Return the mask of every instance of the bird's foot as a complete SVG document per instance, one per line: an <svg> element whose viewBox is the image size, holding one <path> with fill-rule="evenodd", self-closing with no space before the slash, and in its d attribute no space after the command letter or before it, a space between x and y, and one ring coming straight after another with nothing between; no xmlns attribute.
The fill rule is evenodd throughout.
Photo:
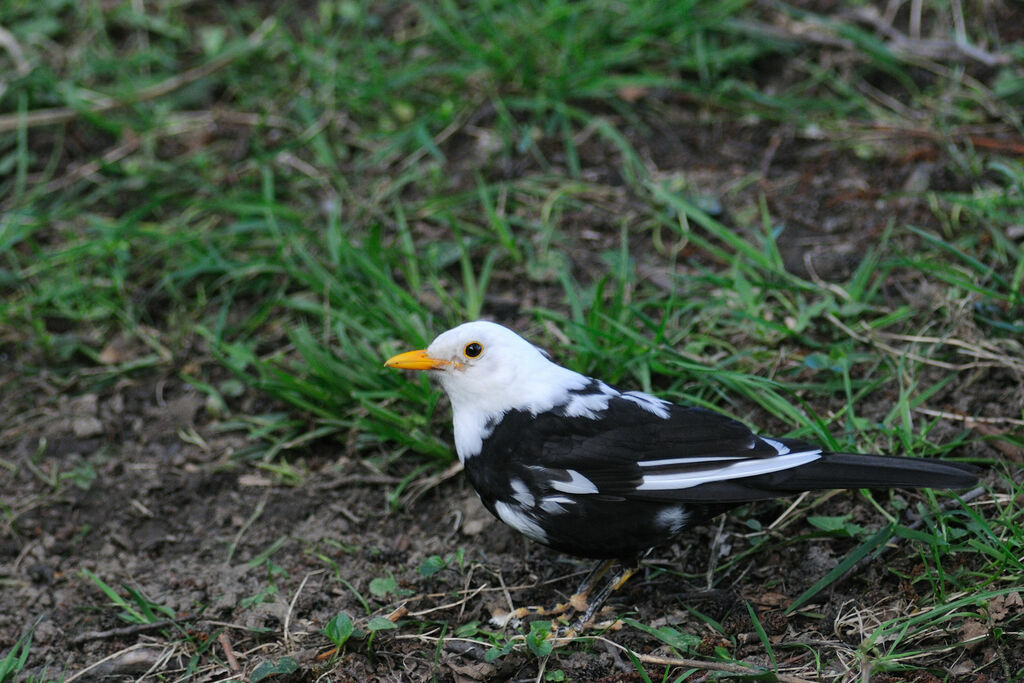
<svg viewBox="0 0 1024 683"><path fill-rule="evenodd" d="M523 607L507 612L500 610L492 613L491 624L500 629L510 625L514 628L521 626L523 621L530 617L545 617L552 618L552 637L561 642L568 642L589 628L604 629L616 626L618 620L593 624L595 617L602 613L604 604L608 597L622 586L638 569L638 564L623 567L607 581L603 587L594 593L597 584L615 561L609 560L596 566L566 603L560 603L551 609L538 606Z"/></svg>
<svg viewBox="0 0 1024 683"><path fill-rule="evenodd" d="M596 622L594 617L611 615L612 611L611 607L603 607L599 612L589 613L589 607L585 596L573 595L568 602L559 604L552 608L533 606L522 607L509 611L499 609L493 610L490 621L491 625L497 628L513 627L518 628L531 618L537 617L550 619L552 623L552 637L559 639L571 639L587 630L605 630L609 628L621 628L621 623L614 619Z"/></svg>
<svg viewBox="0 0 1024 683"><path fill-rule="evenodd" d="M569 642L588 631L604 632L610 630L620 630L623 625L621 620L613 616L609 619L599 620L592 618L584 622L582 616L570 621L564 620L552 624L552 638L557 642ZM607 607L600 610L600 617L612 614L613 610Z"/></svg>
<svg viewBox="0 0 1024 683"><path fill-rule="evenodd" d="M499 608L492 611L491 624L500 628L510 624L517 625L528 618L537 617L543 617L554 618L567 624L578 614L586 614L590 608L589 598L591 590L591 586L581 586L580 590L570 596L567 602L557 604L553 607L549 608L541 606L524 606L508 611Z"/></svg>
<svg viewBox="0 0 1024 683"><path fill-rule="evenodd" d="M575 593L569 600L569 604L575 612L585 613L589 607L588 601L589 595L589 590L585 593Z"/></svg>
<svg viewBox="0 0 1024 683"><path fill-rule="evenodd" d="M567 612L573 612L572 599L566 603L560 603L551 608L547 608L540 606L526 606L507 611L498 608L492 611L490 622L493 626L500 628L510 625L517 627L522 621L532 617L561 617Z"/></svg>

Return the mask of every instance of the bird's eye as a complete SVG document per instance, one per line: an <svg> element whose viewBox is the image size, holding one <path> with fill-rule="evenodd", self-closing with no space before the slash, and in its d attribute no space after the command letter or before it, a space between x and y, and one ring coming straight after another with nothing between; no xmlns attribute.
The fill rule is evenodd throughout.
<svg viewBox="0 0 1024 683"><path fill-rule="evenodd" d="M473 342L466 345L464 349L464 353L466 357L470 358L474 358L479 356L482 352L483 348L481 344L477 342Z"/></svg>

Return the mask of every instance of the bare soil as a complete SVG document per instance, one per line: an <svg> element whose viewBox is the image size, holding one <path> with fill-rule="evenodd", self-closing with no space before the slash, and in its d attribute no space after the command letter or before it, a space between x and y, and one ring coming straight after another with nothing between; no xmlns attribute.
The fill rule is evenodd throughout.
<svg viewBox="0 0 1024 683"><path fill-rule="evenodd" d="M4 502L13 512L0 540L4 589L0 595L0 647L6 650L35 623L35 634L27 674L50 678L84 672L81 680L158 680L185 670L195 649L216 638L193 680L223 680L229 676L227 648L250 675L260 662L294 658L298 671L268 680L406 681L535 680L541 661L527 653L514 653L488 663L485 648L452 639L438 651L439 624L485 623L497 609L565 600L587 566L533 544L490 517L460 475L444 481L401 510L393 510L386 498L403 469L381 477L353 459L318 448L302 463L308 474L300 486L286 486L232 460L232 453L246 445L239 436L218 434L217 422L206 417L203 399L186 385L146 378L69 400L24 386L21 396L35 398L5 454L8 460L35 463L36 474L23 467L4 487ZM770 665L743 602L750 601L778 652L800 664L807 651L786 649L785 643L806 642L836 661L835 670L858 667L856 649L876 619L909 610L918 596L909 580L900 580L892 570L912 578L923 570L914 552L897 553L869 564L819 598L805 614L783 615L789 602L829 571L856 543L832 538L781 546L772 543L726 573L725 589L709 590L702 576L732 553L748 549L747 528L735 517L693 531L685 542L658 550L645 573L633 579L612 601L613 609L654 627L668 625L703 639L703 651L732 646L687 611L689 606L722 623L740 645L731 654ZM373 644L352 640L342 655L333 657L321 629L341 609L356 617L365 613L357 591L375 614L388 615L401 605L422 618L422 626L378 633ZM573 680L640 681L634 664L614 646L600 640L585 651L557 655L547 663ZM128 586L171 610L177 621L150 630L132 630L84 572L88 570L126 597ZM986 663L1001 662L991 680L1024 664L1024 644L1004 641L957 656L955 680L981 680L967 673ZM845 491L815 509L822 515L853 514L853 522L878 528L886 520ZM605 634L608 639L639 652L658 654L659 642L628 627ZM417 569L428 556L450 557L462 548L465 560L424 579ZM764 503L742 511L767 526L785 510L785 503ZM369 582L391 576L398 582L393 593L374 597ZM182 441L182 433L198 434L202 445ZM811 531L803 524L791 533Z"/></svg>

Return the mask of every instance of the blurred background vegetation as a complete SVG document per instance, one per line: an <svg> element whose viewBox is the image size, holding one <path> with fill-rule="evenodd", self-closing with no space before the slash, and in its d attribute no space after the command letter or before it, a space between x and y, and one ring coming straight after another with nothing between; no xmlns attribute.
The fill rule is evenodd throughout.
<svg viewBox="0 0 1024 683"><path fill-rule="evenodd" d="M217 386L213 363L298 408L269 429L290 441L311 427L358 432L358 443L397 442L444 458L448 447L420 427L436 401L429 389L379 369L380 357L466 319L485 315L513 323L552 321L562 335L541 335L550 344L572 343L562 359L615 381L660 387L690 400L718 402L739 391L790 422L797 418L752 374L848 394L886 382L912 355L863 354L877 333L911 333L941 339L970 324L969 345L1019 339L1022 223L1021 108L1024 96L1018 7L1011 4L818 7L763 3L393 3L321 2L314 5L65 2L5 2L0 132L0 248L4 350L26 373L46 368L69 376L91 367L90 383L146 370L186 376L222 406L238 385ZM963 347L919 341L921 356L959 356ZM885 295L889 280L905 282L904 302ZM850 404L842 420L859 428Z"/></svg>

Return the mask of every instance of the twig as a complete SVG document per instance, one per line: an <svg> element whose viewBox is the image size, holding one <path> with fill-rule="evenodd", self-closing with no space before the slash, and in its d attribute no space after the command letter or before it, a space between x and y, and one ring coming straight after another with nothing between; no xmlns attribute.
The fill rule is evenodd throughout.
<svg viewBox="0 0 1024 683"><path fill-rule="evenodd" d="M117 673L111 667L122 667L144 665L151 665L159 660L166 648L162 649L158 652L151 644L137 643L137 644L111 654L64 679L65 683L70 683L77 679L89 676L86 680L101 680L107 677L99 673L104 671Z"/></svg>
<svg viewBox="0 0 1024 683"><path fill-rule="evenodd" d="M241 668L226 632L222 631L218 637L218 641L224 651L225 657L232 672L238 674L241 670Z"/></svg>
<svg viewBox="0 0 1024 683"><path fill-rule="evenodd" d="M643 663L675 667L684 667L707 671L717 671L745 675L755 675L767 672L761 669L723 662L705 661L685 658L663 657L638 653L605 637L604 636L579 636L575 640L589 640L602 642L631 655ZM444 639L446 648L459 643L465 643L460 650L472 647L486 647L488 643L471 639L454 637ZM435 643L440 639L430 634L398 634L396 640L407 639ZM814 683L799 677L776 672L772 672L778 682L785 683ZM527 638L523 635L516 635L508 639L521 644Z"/></svg>
<svg viewBox="0 0 1024 683"><path fill-rule="evenodd" d="M550 654L543 656L540 662L537 675L535 679L535 683L539 683L542 681L550 655Z"/></svg>
<svg viewBox="0 0 1024 683"><path fill-rule="evenodd" d="M641 662L667 666L683 667L726 672L749 675L757 671L747 667L727 663L711 662L682 658L664 657L634 653ZM811 681L795 676L779 673L774 673L776 680L782 683L812 683Z"/></svg>
<svg viewBox="0 0 1024 683"><path fill-rule="evenodd" d="M159 629L192 619L191 615L172 619L167 619L154 622L130 625L102 631L90 631L79 634L70 640L71 645L76 645L95 640L124 637Z"/></svg>
<svg viewBox="0 0 1024 683"><path fill-rule="evenodd" d="M270 16L255 31L246 38L246 45L244 50L230 52L217 56L206 63L177 74L146 88L141 89L130 98L120 100L104 97L87 109L88 114L97 114L124 106L159 98L195 81L205 78L260 45L276 24L276 20ZM76 109L62 107L38 110L22 114L11 114L0 116L0 132L7 132L17 130L22 127L29 128L65 123L78 117L81 113Z"/></svg>
<svg viewBox="0 0 1024 683"><path fill-rule="evenodd" d="M354 524L360 524L364 521L352 511L345 504L336 504L331 507L332 510L337 512Z"/></svg>
<svg viewBox="0 0 1024 683"><path fill-rule="evenodd" d="M442 472L419 480L408 487L408 492L403 498L403 504L410 505L430 490L447 480L457 475L463 470L463 464L459 461L455 461Z"/></svg>
<svg viewBox="0 0 1024 683"><path fill-rule="evenodd" d="M306 574L292 598L289 604L284 620L283 631L284 641L289 649L293 649L293 643L291 642L290 627L291 617L296 603L310 577L325 571L321 569Z"/></svg>
<svg viewBox="0 0 1024 683"><path fill-rule="evenodd" d="M477 564L471 564L463 586L463 592L468 591L473 574L477 568ZM457 621L462 622L465 613L467 602L463 602L460 606L459 612L457 616ZM481 584L477 592L484 589L488 584Z"/></svg>
<svg viewBox="0 0 1024 683"><path fill-rule="evenodd" d="M809 496L810 491L804 491L791 503L789 507L770 524L767 527L768 530L773 530L783 522L790 514L796 508Z"/></svg>
<svg viewBox="0 0 1024 683"><path fill-rule="evenodd" d="M593 638L610 644L644 663L675 667L683 667L709 671L718 671L737 674L750 675L760 673L757 669L740 665L723 662L713 662L686 658L666 657L638 653L609 639L599 636L594 636ZM813 683L805 679L773 671L775 678L782 683Z"/></svg>
<svg viewBox="0 0 1024 683"><path fill-rule="evenodd" d="M910 37L901 33L884 22L873 9L855 10L846 14L851 18L869 25L886 38L885 47L904 59L954 60L958 58L968 58L990 67L1013 63L1013 57L1008 54L991 53L966 43ZM731 20L730 25L739 30L754 34L826 47L853 51L854 41L839 36L831 26L809 17L801 21L788 21L778 24L772 24L751 20Z"/></svg>
<svg viewBox="0 0 1024 683"><path fill-rule="evenodd" d="M905 35L886 23L878 14L876 9L872 7L855 9L848 12L848 16L869 25L889 40L887 46L891 51L904 57L943 60L965 57L990 67L1010 64L1013 60L1012 55L991 53L967 43L957 30L958 40L952 41L929 39L922 39Z"/></svg>
<svg viewBox="0 0 1024 683"><path fill-rule="evenodd" d="M940 337L917 335L906 335L889 333L881 330L874 330L864 324L864 329L880 337L909 342L952 346L962 350L961 353L978 358L992 361L1002 366L1012 368L1019 371L1024 371L1024 365L1012 357L1008 355L1011 351L1007 349L1001 349L993 344L984 342L974 343L951 337Z"/></svg>
<svg viewBox="0 0 1024 683"><path fill-rule="evenodd" d="M408 609L404 605L400 605L399 607L395 609L384 618L395 623L409 614Z"/></svg>
<svg viewBox="0 0 1024 683"><path fill-rule="evenodd" d="M1020 426L1024 426L1024 420L1008 417L995 417L975 416L920 407L915 407L913 411L919 413L948 420L964 422L969 427L975 424L1004 424Z"/></svg>
<svg viewBox="0 0 1024 683"><path fill-rule="evenodd" d="M528 590L564 581L570 578L581 576L587 572L579 571L534 583L505 586L499 577L500 586L494 587L483 584L473 589L465 588L458 591L454 591L415 594L402 600L403 604L425 600L456 596L464 596L471 597L481 593L494 593L499 592L507 594L511 591ZM461 601L444 606L432 608L424 612L411 613L414 615L422 614L439 609L457 606Z"/></svg>
<svg viewBox="0 0 1024 683"><path fill-rule="evenodd" d="M433 612L452 608L463 605L472 598L488 587L485 583L481 585L457 601L437 606L427 609L415 612L407 612L408 616L415 617L424 615Z"/></svg>
<svg viewBox="0 0 1024 683"><path fill-rule="evenodd" d="M908 351L894 347L874 337L858 333L838 319L833 313L826 312L825 317L849 336L863 343L873 345L898 357L905 357L923 364L957 372L980 367L997 367L1001 364L997 362L975 362L960 364L956 364L930 359Z"/></svg>
<svg viewBox="0 0 1024 683"><path fill-rule="evenodd" d="M515 606L512 600L509 590L506 586L500 569L499 569L497 573L497 578L501 589L511 612L515 610Z"/></svg>

